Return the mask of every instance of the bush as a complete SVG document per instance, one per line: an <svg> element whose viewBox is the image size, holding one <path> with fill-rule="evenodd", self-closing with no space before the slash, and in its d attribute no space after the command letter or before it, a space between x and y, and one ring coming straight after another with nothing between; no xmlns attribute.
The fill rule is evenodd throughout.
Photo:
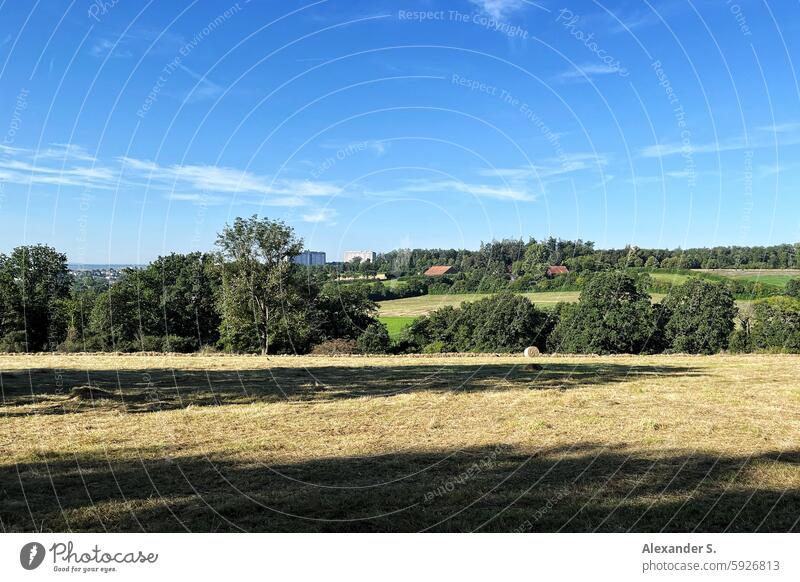
<svg viewBox="0 0 800 582"><path fill-rule="evenodd" d="M451 291L451 286L444 282L436 282L438 283L431 284L428 288L428 295L440 295L449 294Z"/></svg>
<svg viewBox="0 0 800 582"><path fill-rule="evenodd" d="M349 355L358 353L358 346L356 341L351 339L340 339L327 340L317 345L312 349L311 354L316 355Z"/></svg>
<svg viewBox="0 0 800 582"><path fill-rule="evenodd" d="M723 285L694 278L681 285L673 288L661 304L660 320L664 325L663 337L668 350L675 352L711 354L727 349L734 326L734 320L737 310L731 292Z"/></svg>
<svg viewBox="0 0 800 582"><path fill-rule="evenodd" d="M747 353L752 352L752 344L750 341L750 336L746 329L737 329L731 336L729 342L729 351L736 353Z"/></svg>
<svg viewBox="0 0 800 582"><path fill-rule="evenodd" d="M198 347L198 342L196 338L173 335L164 336L163 343L163 351L166 352L189 353L197 351Z"/></svg>
<svg viewBox="0 0 800 582"><path fill-rule="evenodd" d="M387 353L391 345L391 341L386 326L382 323L377 321L370 324L357 339L357 348L363 353L383 354Z"/></svg>
<svg viewBox="0 0 800 582"><path fill-rule="evenodd" d="M455 332L459 324L460 310L451 306L446 306L414 320L411 324L403 333L401 337L402 342L407 345L409 351L417 352L422 351L425 346L434 341L440 341L445 346L454 346L455 342ZM451 351L457 351L455 347L451 347Z"/></svg>
<svg viewBox="0 0 800 582"><path fill-rule="evenodd" d="M602 272L592 277L582 292L578 303L574 306L561 306L558 311L559 319L548 344L551 350L573 353L593 353L602 354L651 352L659 349L652 342L656 336L656 319L647 289L649 277L636 277L623 272Z"/></svg>
<svg viewBox="0 0 800 582"><path fill-rule="evenodd" d="M526 297L508 292L503 293L469 304L463 314L467 322L472 322L472 332L469 336L469 345L464 347L472 351L507 352L521 351L532 344L543 349L546 344L546 336L542 333L546 326L547 315L535 307Z"/></svg>
<svg viewBox="0 0 800 582"><path fill-rule="evenodd" d="M24 331L16 331L8 333L0 339L0 352L7 352L22 353L27 351L26 346L26 335Z"/></svg>
<svg viewBox="0 0 800 582"><path fill-rule="evenodd" d="M791 296L789 297L800 299L800 279L795 278L791 280L786 284L785 291L786 295Z"/></svg>
<svg viewBox="0 0 800 582"><path fill-rule="evenodd" d="M58 351L67 353L86 352L91 352L102 351L104 347L97 337L90 335L84 338L80 338L68 335L67 339L58 346Z"/></svg>
<svg viewBox="0 0 800 582"><path fill-rule="evenodd" d="M120 351L132 351L155 352L163 352L165 343L163 338L159 336L145 335L135 341L131 342L127 349L123 349Z"/></svg>
<svg viewBox="0 0 800 582"><path fill-rule="evenodd" d="M406 331L405 339L418 350L433 353L428 350L451 352L469 351L480 352L507 352L520 351L530 345L535 345L541 349L545 347L548 328L548 316L538 309L526 297L505 292L471 303L464 303L458 308L447 306L415 320Z"/></svg>
<svg viewBox="0 0 800 582"><path fill-rule="evenodd" d="M755 303L750 314L743 322L741 334L745 337L736 339L737 348L741 345L748 351L762 351L800 353L800 300L777 297Z"/></svg>
<svg viewBox="0 0 800 582"><path fill-rule="evenodd" d="M438 340L428 344L423 348L422 352L426 354L432 354L445 353L445 346L444 342Z"/></svg>

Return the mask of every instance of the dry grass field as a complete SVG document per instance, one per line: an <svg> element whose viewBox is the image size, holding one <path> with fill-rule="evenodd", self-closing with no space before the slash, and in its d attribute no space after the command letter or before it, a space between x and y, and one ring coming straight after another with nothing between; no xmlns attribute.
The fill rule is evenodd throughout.
<svg viewBox="0 0 800 582"><path fill-rule="evenodd" d="M380 317L387 317L410 316L417 317L445 306L457 306L464 302L471 302L493 295L491 294L479 294L456 294L426 295L401 299L397 299L378 302ZM521 294L527 297L538 306L542 308L552 307L561 302L577 302L580 292L567 292L538 292Z"/></svg>
<svg viewBox="0 0 800 582"><path fill-rule="evenodd" d="M492 295L490 294L447 294L443 295L429 295L378 302L380 318L413 317L418 317L445 306L458 306L463 302L472 302ZM581 292L547 292L525 293L521 294L527 297L538 307L546 310L553 307L560 302L577 302ZM752 302L748 300L737 300L736 304L741 308L747 308ZM654 293L650 295L654 302L659 302L664 298L664 294Z"/></svg>
<svg viewBox="0 0 800 582"><path fill-rule="evenodd" d="M353 357L269 357L101 355L49 356L0 356L2 411L0 418L0 525L3 531L422 531L798 531L800 512L800 358L793 356L542 357L534 361L511 356Z"/></svg>

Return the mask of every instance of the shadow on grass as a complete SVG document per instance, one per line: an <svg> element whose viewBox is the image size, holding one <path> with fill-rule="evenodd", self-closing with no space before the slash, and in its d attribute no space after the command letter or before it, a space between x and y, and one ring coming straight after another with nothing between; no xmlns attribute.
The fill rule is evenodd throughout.
<svg viewBox="0 0 800 582"><path fill-rule="evenodd" d="M767 452L754 456L715 456L674 452L651 453L584 443L567 448L543 449L531 456L502 445L474 449L395 454L365 458L335 458L272 466L191 456L168 457L157 451L126 451L133 460L93 457L55 457L27 465L0 467L0 515L3 531L242 531L536 531L545 532L696 531L705 532L798 531L800 451ZM783 485L765 485L764 474ZM138 452L150 460L134 460Z"/></svg>
<svg viewBox="0 0 800 582"><path fill-rule="evenodd" d="M308 368L279 367L241 370L189 370L158 368L135 370L54 370L45 368L3 373L2 394L5 406L37 404L37 408L27 411L3 411L11 415L77 412L99 406L115 407L131 412L145 412L186 407L261 402L328 400L363 397L382 397L411 392L467 392L521 389L542 390L564 390L595 385L621 383L648 377L688 377L702 374L694 368L678 366L629 365L606 363L576 365L542 360L539 370L529 364L341 366L327 366ZM71 394L71 389L82 386L96 387L111 395L98 400L90 396Z"/></svg>

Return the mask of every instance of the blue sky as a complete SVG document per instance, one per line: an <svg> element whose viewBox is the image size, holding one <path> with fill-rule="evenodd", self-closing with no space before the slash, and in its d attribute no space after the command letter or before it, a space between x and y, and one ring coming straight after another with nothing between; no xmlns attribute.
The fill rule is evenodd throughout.
<svg viewBox="0 0 800 582"><path fill-rule="evenodd" d="M678 247L800 241L800 164L800 84L797 79L799 6L786 1L528 2L523 0L247 2L50 1L0 4L0 253L20 244L45 242L66 252L72 262L140 263L172 251L208 250L226 220L255 213L289 221L312 249L326 251L330 261L350 249L388 250L400 247L474 247L493 238L555 236L593 240L599 247Z"/></svg>

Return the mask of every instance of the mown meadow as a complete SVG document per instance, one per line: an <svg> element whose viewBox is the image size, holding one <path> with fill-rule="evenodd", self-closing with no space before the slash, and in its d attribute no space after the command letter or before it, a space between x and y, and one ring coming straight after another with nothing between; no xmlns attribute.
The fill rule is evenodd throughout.
<svg viewBox="0 0 800 582"><path fill-rule="evenodd" d="M0 355L3 451L0 466L0 523L3 531L655 531L797 531L800 512L800 385L795 381L800 357L788 355L642 356L553 356L528 359L512 355L355 357L181 355Z"/></svg>

